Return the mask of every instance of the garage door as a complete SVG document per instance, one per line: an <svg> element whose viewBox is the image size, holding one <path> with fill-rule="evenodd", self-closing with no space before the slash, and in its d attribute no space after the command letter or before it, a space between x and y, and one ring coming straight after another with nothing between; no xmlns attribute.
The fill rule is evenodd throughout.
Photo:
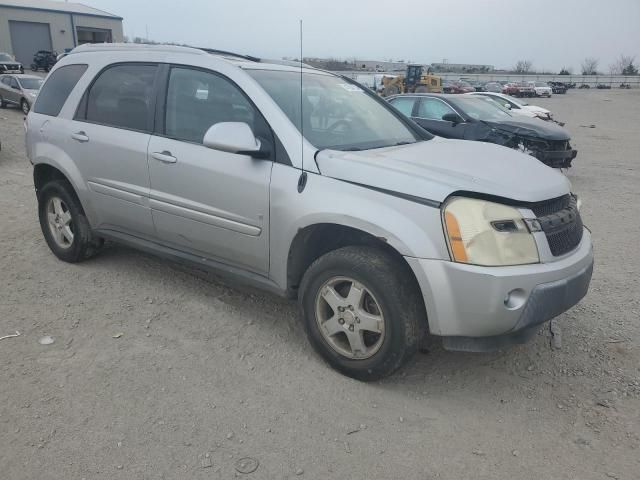
<svg viewBox="0 0 640 480"><path fill-rule="evenodd" d="M32 63L34 53L40 50L52 50L51 38L49 24L44 23L9 21L11 40L14 54L17 60L27 67Z"/></svg>

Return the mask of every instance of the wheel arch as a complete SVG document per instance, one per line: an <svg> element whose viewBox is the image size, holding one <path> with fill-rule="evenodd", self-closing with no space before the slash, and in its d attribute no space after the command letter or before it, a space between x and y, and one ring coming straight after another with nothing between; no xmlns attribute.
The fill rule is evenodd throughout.
<svg viewBox="0 0 640 480"><path fill-rule="evenodd" d="M399 251L384 238L354 227L331 223L315 223L300 229L292 240L287 257L287 286L286 291L289 298L298 298L298 289L304 274L314 261L329 252L348 246L366 246L376 248L386 253L399 263L405 271L410 282L420 291L419 283L412 269ZM421 294L420 299L425 302Z"/></svg>

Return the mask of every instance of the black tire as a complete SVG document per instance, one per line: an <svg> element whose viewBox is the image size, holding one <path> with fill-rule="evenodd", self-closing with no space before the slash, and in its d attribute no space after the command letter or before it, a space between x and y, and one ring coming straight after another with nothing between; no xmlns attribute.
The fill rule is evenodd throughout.
<svg viewBox="0 0 640 480"><path fill-rule="evenodd" d="M94 256L99 252L103 244L103 240L94 236L81 204L70 184L65 181L58 180L47 183L38 193L38 207L41 230L50 249L60 260L71 263L81 262ZM61 199L71 215L71 226L73 233L73 240L69 246L65 248L61 247L55 240L48 223L47 210L49 202L54 197Z"/></svg>
<svg viewBox="0 0 640 480"><path fill-rule="evenodd" d="M27 116L30 110L30 107L28 103L25 99L22 99L21 102L21 108L22 112Z"/></svg>
<svg viewBox="0 0 640 480"><path fill-rule="evenodd" d="M0 96L0 108L5 109L7 105L2 96Z"/></svg>
<svg viewBox="0 0 640 480"><path fill-rule="evenodd" d="M312 346L332 367L350 377L363 381L373 381L390 375L415 354L426 331L426 314L422 297L414 278L408 267L380 249L363 246L350 246L329 252L315 261L304 274L300 287L299 298L305 330ZM378 303L384 319L384 336L380 347L371 357L364 359L349 358L341 354L332 347L322 334L316 318L316 299L326 282L333 278L347 276L357 281L373 294Z"/></svg>

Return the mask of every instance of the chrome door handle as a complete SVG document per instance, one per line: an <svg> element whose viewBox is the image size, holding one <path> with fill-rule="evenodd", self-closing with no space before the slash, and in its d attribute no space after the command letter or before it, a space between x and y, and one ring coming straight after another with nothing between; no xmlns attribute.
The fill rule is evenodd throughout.
<svg viewBox="0 0 640 480"><path fill-rule="evenodd" d="M164 163L175 163L177 162L177 158L171 155L171 152L167 151L164 151L160 152L153 152L151 155L153 159L160 161Z"/></svg>
<svg viewBox="0 0 640 480"><path fill-rule="evenodd" d="M71 136L73 139L82 143L90 141L89 140L89 138L84 131L80 131L80 132L73 133Z"/></svg>

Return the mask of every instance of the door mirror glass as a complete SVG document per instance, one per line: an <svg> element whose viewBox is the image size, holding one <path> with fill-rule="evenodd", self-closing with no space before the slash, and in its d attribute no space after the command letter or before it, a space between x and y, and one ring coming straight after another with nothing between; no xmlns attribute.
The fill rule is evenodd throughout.
<svg viewBox="0 0 640 480"><path fill-rule="evenodd" d="M459 123L462 121L459 115L455 113L447 113L442 116L442 120L445 121L452 122L454 125Z"/></svg>
<svg viewBox="0 0 640 480"><path fill-rule="evenodd" d="M231 153L250 155L254 157L260 157L262 152L261 149L261 143L254 135L249 125L243 122L220 122L210 127L206 132L203 139L203 145L209 148L223 151Z"/></svg>
<svg viewBox="0 0 640 480"><path fill-rule="evenodd" d="M510 110L512 107L510 103L506 103L505 102L504 107Z"/></svg>

